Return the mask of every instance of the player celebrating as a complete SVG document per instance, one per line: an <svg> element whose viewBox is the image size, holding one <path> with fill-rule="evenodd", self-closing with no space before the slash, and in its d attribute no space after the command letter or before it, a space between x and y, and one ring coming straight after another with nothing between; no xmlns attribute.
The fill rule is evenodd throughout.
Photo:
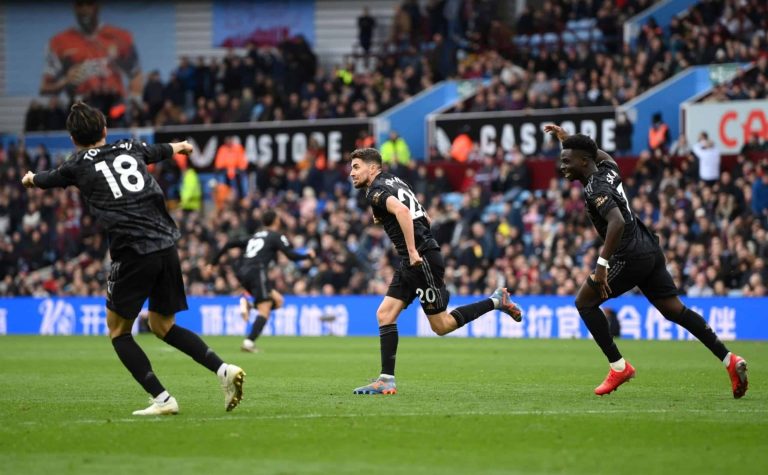
<svg viewBox="0 0 768 475"><path fill-rule="evenodd" d="M217 374L225 394L225 407L228 412L240 403L245 372L237 366L225 363L194 333L175 324L175 313L188 308L175 241L179 238L179 231L167 212L162 190L147 170L147 164L170 158L177 153L191 153L192 147L186 142L148 146L138 141L124 140L106 145L106 120L101 112L79 101L72 106L66 124L77 152L56 169L35 174L28 171L21 181L26 188L78 187L97 220L108 233L112 262L107 284L107 325L113 346L120 360L138 382L153 397L150 407L132 413L140 416L176 414L179 409L176 399L170 395L154 373L148 358L132 336L131 330L145 300L149 299L149 325L155 335L191 357L197 362Z"/></svg>
<svg viewBox="0 0 768 475"><path fill-rule="evenodd" d="M610 370L604 381L595 390L595 394L602 396L615 390L635 375L635 370L622 356L610 335L608 321L599 306L610 298L616 297L637 286L665 318L683 327L701 341L725 366L730 376L734 398L741 398L748 389L747 368L745 360L729 351L700 315L685 306L678 297L678 290L666 268L665 257L657 239L631 211L616 162L606 153L598 148L593 139L581 134L570 136L559 126L551 124L544 126L545 132L554 134L562 143L560 171L567 180L582 182L589 218L604 241L595 271L581 287L576 298L576 307L590 332L610 363Z"/></svg>
<svg viewBox="0 0 768 475"><path fill-rule="evenodd" d="M395 360L398 343L397 317L417 296L433 330L438 335L446 335L496 308L519 322L522 318L521 309L509 299L507 289L499 288L488 298L447 312L449 294L443 281L445 268L438 244L431 234L429 217L409 186L397 177L382 171L382 158L379 152L372 148L363 148L352 151L350 175L355 188L366 188L366 197L373 211L374 222L381 223L401 258L400 268L395 272L387 293L377 311L380 334L381 374L372 384L354 389L353 394L396 394L395 371Z"/></svg>
<svg viewBox="0 0 768 475"><path fill-rule="evenodd" d="M279 251L294 261L315 258L315 252L311 249L304 255L295 252L287 237L280 232L281 220L275 211L267 210L262 217L262 222L267 229L257 232L249 237L229 241L212 259L211 266L215 265L226 251L236 247L245 250L235 266L236 276L243 287L252 297L258 315L247 338L242 342L241 349L247 352L257 352L254 342L261 334L269 318L271 311L281 307L284 301L283 295L268 285L267 270ZM244 295L240 300L241 311L244 320L248 322L251 306Z"/></svg>

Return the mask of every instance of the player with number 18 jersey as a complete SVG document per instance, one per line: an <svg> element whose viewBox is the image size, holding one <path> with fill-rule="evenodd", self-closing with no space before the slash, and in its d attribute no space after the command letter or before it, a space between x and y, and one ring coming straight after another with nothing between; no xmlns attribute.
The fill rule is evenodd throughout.
<svg viewBox="0 0 768 475"><path fill-rule="evenodd" d="M135 140L123 140L110 144L80 150L55 169L36 174L34 180L36 186L45 189L55 187L77 186L93 216L107 233L112 263L107 285L107 306L125 318L136 318L146 298L150 297L150 310L166 315L171 315L188 308L175 243L180 234L174 221L167 212L163 193L159 185L146 168L149 164L172 158L173 148L168 144L149 145ZM173 262L164 267L163 282L156 281L147 289L147 279L156 274L153 265L165 260ZM140 257L158 252L157 260L145 260ZM157 295L153 295L151 289L156 289Z"/></svg>
<svg viewBox="0 0 768 475"><path fill-rule="evenodd" d="M133 412L136 416L149 416L175 414L179 412L178 402L159 380L147 356L132 336L136 319L148 299L147 319L151 331L166 343L191 357L194 361L216 374L225 395L225 409L230 412L241 402L245 372L239 366L225 363L199 336L176 323L175 314L188 308L181 268L175 242L179 236L179 230L167 211L162 190L146 168L148 164L171 158L174 153L190 154L194 148L187 142L152 145L133 140L124 140L110 144L106 142L106 119L100 111L81 102L75 102L65 124L76 149L76 153L55 169L38 173L27 172L22 179L23 187L43 189L77 187L94 217L107 233L112 261L107 283L106 324L112 345L122 364L151 397L150 406Z"/></svg>
<svg viewBox="0 0 768 475"><path fill-rule="evenodd" d="M171 158L173 154L172 146L165 144L148 145L135 140L123 140L101 147L84 149L74 154L58 168L35 174L35 185L41 188L75 186L79 189L91 212L107 233L112 257L128 249L142 255L172 247L180 235L176 224L167 212L163 193L159 185L148 171L146 165Z"/></svg>

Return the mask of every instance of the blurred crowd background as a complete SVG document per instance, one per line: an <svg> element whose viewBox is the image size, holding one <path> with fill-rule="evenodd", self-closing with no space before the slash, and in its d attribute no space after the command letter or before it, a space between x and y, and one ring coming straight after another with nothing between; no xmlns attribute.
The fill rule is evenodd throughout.
<svg viewBox="0 0 768 475"><path fill-rule="evenodd" d="M288 40L275 47L248 47L243 54L232 51L224 58L181 58L177 69L166 83L155 73L149 74L142 95L124 104L119 97L96 94L85 99L105 112L111 127L248 122L374 116L446 78L487 79L479 93L453 107L455 112L566 108L621 104L693 64L754 62L756 67L719 86L707 100L765 99L768 80L768 6L761 0L703 1L665 30L648 21L635 48L622 42L618 24L653 1L547 0L523 11L510 26L494 19L491 1L463 0L450 21L444 16L445 2L403 2L396 13L388 42L372 46L370 32L376 21L363 11L359 20L360 38L350 62L328 69L319 67L315 54L302 38ZM304 160L295 166L262 168L246 163L237 170L246 186L214 194L214 200L202 200L200 189L209 186L179 157L153 167L183 236L178 244L189 295L237 294L241 291L230 266L238 254L232 250L212 272L205 269L210 257L230 238L256 231L262 211L276 208L283 219L285 232L297 248L314 248L318 254L316 262L293 264L283 257L268 273L278 292L300 295L384 294L398 261L382 228L374 225L363 196L349 184L347 160L331 166L321 152L311 146ZM504 285L514 294L573 295L593 268L601 242L586 215L580 186L555 177L546 190L531 190L526 159L518 150L486 157L475 150L462 182L448 180L441 166L428 166L411 158L394 135L390 144L374 144L372 137L360 137L357 145L387 147L399 157L387 160L389 169L410 183L433 220L433 230L447 259L446 282L452 294L487 294ZM669 269L683 293L692 296L721 295L765 296L768 279L768 145L756 134L733 161L724 162L706 135L692 145L682 137L662 136L652 141L624 182L635 214L660 236ZM103 295L108 265L108 244L75 190L26 191L19 182L24 172L48 169L60 162L42 147L28 150L20 143L0 150L0 295ZM24 126L27 131L62 130L68 104L53 98L31 104ZM616 143L631 132L620 118ZM352 59L376 56L375 66ZM714 159L723 172L708 176Z"/></svg>

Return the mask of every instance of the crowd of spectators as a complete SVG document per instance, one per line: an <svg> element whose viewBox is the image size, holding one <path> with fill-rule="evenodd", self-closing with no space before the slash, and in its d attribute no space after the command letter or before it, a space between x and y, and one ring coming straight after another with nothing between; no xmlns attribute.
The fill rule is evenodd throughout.
<svg viewBox="0 0 768 475"><path fill-rule="evenodd" d="M599 20L604 17L613 19L618 14L615 2L582 2L591 7L565 9L556 2L545 2L542 11L548 9L559 14L542 16L546 18L560 18L553 23L560 26L529 26L535 30L562 28L562 21L584 14L595 15L598 28L605 29L602 41L588 41L517 48L512 55L505 57L492 49L471 54L458 66L457 75L466 79L481 78L491 80L478 94L454 108L455 112L587 107L594 106L618 106L692 65L756 62L755 69L718 89L714 95L719 100L765 98L766 94L766 52L768 48L768 7L765 2L730 0L724 2L707 0L698 3L684 14L673 19L667 29L660 28L652 17L644 26L634 48L619 41L606 39L618 37L611 27L621 23ZM519 27L538 24L526 10L518 20Z"/></svg>
<svg viewBox="0 0 768 475"><path fill-rule="evenodd" d="M375 68L364 69L356 68L353 63L338 65L329 70L319 66L315 54L302 36L281 43L278 47L249 45L242 54L231 49L223 59L199 57L195 60L182 56L178 66L164 83L158 71L153 71L147 76L142 98L88 97L82 99L105 112L110 127L132 127L327 119L372 117L431 86L433 81L428 57L413 48L383 56ZM62 130L68 105L56 96L45 103L33 100L26 117L24 131Z"/></svg>
<svg viewBox="0 0 768 475"><path fill-rule="evenodd" d="M547 189L533 192L527 189L523 161L499 162L489 157L475 173L468 174L458 193L438 166L431 171L415 161L395 171L410 181L433 220L433 229L446 257L446 281L451 292L464 295L486 293L503 284L517 294L573 295L594 266L600 241L585 214L580 187L555 178ZM212 273L204 265L229 237L253 232L264 209L275 209L282 215L287 235L299 248L312 247L320 256L314 264L292 264L283 258L268 272L278 291L295 295L340 294L383 294L398 261L382 227L375 226L360 193L349 185L347 162L324 172L330 182L313 184L294 168L252 169L256 186L241 200L234 195L216 208L209 201L201 211L185 211L176 206L172 212L183 234L178 246L190 295L236 294L241 291L229 265L238 251L232 251ZM696 160L671 161L666 154L643 154L633 174L626 176L625 187L636 215L658 233L667 255L669 268L682 291L695 295L767 296L768 270L768 162L758 163L742 157L716 181L708 184L698 177ZM74 190L26 191L20 185L21 171L34 167L32 158L23 150L2 151L0 166L0 295L103 295L108 263L107 243Z"/></svg>
<svg viewBox="0 0 768 475"><path fill-rule="evenodd" d="M766 97L766 5L756 0L701 3L663 32L650 21L639 38L637 49L577 43L567 48L511 48L503 25L493 18L494 2L482 0L460 2L430 1L423 12L416 1L408 0L398 7L390 41L375 68L359 70L348 64L328 72L317 66L313 51L299 39L276 47L250 47L243 56L231 51L224 59L184 59L166 84L150 73L142 99L121 110L107 97L90 98L106 112L112 125L170 125L370 116L393 105L446 76L490 79L490 85L458 110L507 110L619 104L691 64L756 60L755 68L712 94L717 98ZM517 294L573 295L594 266L600 241L586 217L580 188L554 178L547 190L529 191L525 159L518 151L507 156L477 157L482 166L469 170L461 183L450 183L439 166L430 170L415 160L398 166L397 173L410 181L433 220L433 228L447 258L446 281L451 293L484 295L502 284ZM154 171L171 197L169 204L183 234L178 246L190 295L237 294L240 290L230 265L237 252L233 250L212 273L204 265L228 238L255 230L263 209L279 210L289 238L300 247L313 247L320 257L314 264L293 264L282 258L269 274L279 292L300 295L369 293L383 294L398 261L383 229L375 225L358 192L349 185L347 163L315 173L312 159L308 168L249 168L249 190L190 208L177 205L173 190L182 174L161 166ZM670 270L682 291L692 295L767 296L768 270L768 165L746 158L767 145L754 136L735 165L713 181L699 174L699 161L686 143L672 143L671 152L684 158L671 161L666 147L643 154L624 184L637 215L660 235ZM55 162L43 148L29 150L16 146L0 150L0 295L103 295L108 263L107 243L74 190L25 191L19 182L23 171L48 169ZM611 20L651 2L544 1L543 11L518 20L518 34L560 31L566 21L594 16L605 38L615 37ZM52 97L46 105L34 104L27 117L27 130L63 128L65 106ZM457 50L467 55L465 61L454 62Z"/></svg>

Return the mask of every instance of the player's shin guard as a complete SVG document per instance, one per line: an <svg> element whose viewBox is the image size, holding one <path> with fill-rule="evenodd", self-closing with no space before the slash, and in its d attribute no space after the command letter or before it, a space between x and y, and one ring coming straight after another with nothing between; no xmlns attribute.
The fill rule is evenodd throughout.
<svg viewBox="0 0 768 475"><path fill-rule="evenodd" d="M260 336L268 320L264 316L258 315L252 327L248 337L249 340L254 341Z"/></svg>
<svg viewBox="0 0 768 475"><path fill-rule="evenodd" d="M395 376L395 369L396 355L399 339L397 324L387 324L379 327L380 333L381 367L381 374L391 375Z"/></svg>
<svg viewBox="0 0 768 475"><path fill-rule="evenodd" d="M718 359L722 361L728 353L727 349L701 315L684 306L682 313L672 317L664 315L667 319L681 326L687 330L705 345Z"/></svg>
<svg viewBox="0 0 768 475"><path fill-rule="evenodd" d="M196 334L184 328L174 324L163 339L167 343L193 358L197 362L215 373L221 366L224 362L213 350L209 348L203 340Z"/></svg>
<svg viewBox="0 0 768 475"><path fill-rule="evenodd" d="M164 392L166 390L153 372L149 359L130 333L126 333L112 339L112 344L120 360L129 371L137 382L143 387L145 391L155 397Z"/></svg>
<svg viewBox="0 0 768 475"><path fill-rule="evenodd" d="M578 312L594 339L610 362L614 362L620 360L622 356L614 342L610 332L608 321L602 310L598 307L588 307L586 308L578 308Z"/></svg>
<svg viewBox="0 0 768 475"><path fill-rule="evenodd" d="M450 315L457 321L457 329L487 313L495 309L494 302L490 299L483 299L481 301L458 307L450 312Z"/></svg>

